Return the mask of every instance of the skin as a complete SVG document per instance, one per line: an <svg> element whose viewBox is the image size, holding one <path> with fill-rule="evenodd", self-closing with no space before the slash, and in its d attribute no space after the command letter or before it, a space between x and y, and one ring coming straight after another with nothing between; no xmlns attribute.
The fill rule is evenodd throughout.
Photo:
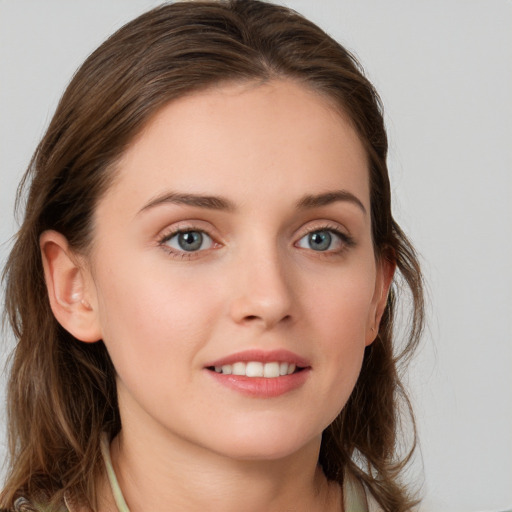
<svg viewBox="0 0 512 512"><path fill-rule="evenodd" d="M365 347L374 340L394 270L391 263L377 260L372 247L368 170L366 154L353 128L326 99L291 81L278 80L262 84L223 85L176 100L163 108L130 146L119 163L113 184L100 201L94 219L94 241L88 258L74 254L60 234L49 230L40 237L51 306L59 322L79 339L89 343L103 338L116 369L122 430L111 446L114 467L131 512L146 510L224 511L341 510L341 495L338 486L328 483L317 465L321 434L343 408L358 378ZM251 397L220 384L204 366L222 357L248 349L288 349L309 361L308 376L300 387L276 397ZM169 192L221 197L229 203L229 210L157 200ZM187 252L179 248L176 230L193 230L206 233L200 250ZM343 190L346 195L328 204L297 207L304 197ZM332 243L325 251L312 244L308 233L330 233ZM102 511L113 507L104 483L100 494Z"/></svg>

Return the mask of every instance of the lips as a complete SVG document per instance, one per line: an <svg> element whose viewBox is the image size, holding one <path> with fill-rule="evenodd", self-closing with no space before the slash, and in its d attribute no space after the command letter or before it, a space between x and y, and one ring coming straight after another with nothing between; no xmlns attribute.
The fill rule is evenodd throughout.
<svg viewBox="0 0 512 512"><path fill-rule="evenodd" d="M232 365L239 362L257 362L266 363L273 362L294 364L298 367L305 368L311 366L308 360L288 350L274 350L270 351L254 350L248 350L242 352L236 353L208 363L204 366L213 368L228 365Z"/></svg>
<svg viewBox="0 0 512 512"><path fill-rule="evenodd" d="M267 352L256 350L252 350L234 354L214 361L204 366L211 376L218 382L230 388L247 395L264 398L279 396L302 386L306 381L311 369L309 362L305 359L287 350L276 350Z"/></svg>

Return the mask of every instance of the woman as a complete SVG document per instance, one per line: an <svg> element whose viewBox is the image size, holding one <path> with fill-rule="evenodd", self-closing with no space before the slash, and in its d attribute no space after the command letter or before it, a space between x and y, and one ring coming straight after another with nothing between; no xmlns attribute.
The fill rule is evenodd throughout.
<svg viewBox="0 0 512 512"><path fill-rule="evenodd" d="M155 9L124 26L88 58L70 84L24 178L30 186L25 219L6 267L6 308L18 342L12 366L8 400L11 465L0 506L17 510L240 510L409 510L414 502L398 477L409 456L397 455L400 400L404 401L392 339L394 299L393 281L402 280L412 292L414 311L409 340L400 357L407 356L417 343L422 323L421 273L412 248L392 217L386 161L387 141L378 97L350 54L310 22L282 7L254 1L180 2Z"/></svg>

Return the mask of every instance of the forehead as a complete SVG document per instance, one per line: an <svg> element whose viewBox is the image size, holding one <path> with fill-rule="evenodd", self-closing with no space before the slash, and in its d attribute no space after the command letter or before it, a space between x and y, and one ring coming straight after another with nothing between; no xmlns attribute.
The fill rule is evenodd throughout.
<svg viewBox="0 0 512 512"><path fill-rule="evenodd" d="M107 193L111 200L122 195L124 202L138 203L160 193L166 188L188 193L233 194L242 202L257 201L277 194L282 201L311 193L320 193L331 189L348 188L359 195L365 206L369 207L368 172L366 152L353 127L331 100L302 85L290 81L276 80L265 83L224 84L174 100L161 109L134 140L118 163L115 182Z"/></svg>

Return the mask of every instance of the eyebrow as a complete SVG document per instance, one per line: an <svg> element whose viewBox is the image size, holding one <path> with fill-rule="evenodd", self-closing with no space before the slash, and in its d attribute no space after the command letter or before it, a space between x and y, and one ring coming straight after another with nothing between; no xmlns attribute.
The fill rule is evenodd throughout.
<svg viewBox="0 0 512 512"><path fill-rule="evenodd" d="M350 192L345 190L339 190L313 195L305 195L297 204L298 209L305 209L316 208L329 205L336 202L348 202L354 204L361 209L364 214L367 213L366 209L360 199Z"/></svg>
<svg viewBox="0 0 512 512"><path fill-rule="evenodd" d="M140 213L163 204L172 204L192 206L207 209L225 211L235 211L236 208L233 202L226 198L219 196L214 196L198 194L173 192L169 192L156 197L150 201L138 212ZM337 190L313 195L304 195L297 203L297 209L311 209L329 205L338 202L348 202L354 204L361 209L364 214L367 214L366 209L363 204L355 195L348 191L344 190Z"/></svg>
<svg viewBox="0 0 512 512"><path fill-rule="evenodd" d="M229 200L225 198L217 196L212 196L196 194L171 192L159 196L149 201L139 212L139 213L163 204L170 204L185 205L214 210L218 210L231 211L235 210L234 204Z"/></svg>

